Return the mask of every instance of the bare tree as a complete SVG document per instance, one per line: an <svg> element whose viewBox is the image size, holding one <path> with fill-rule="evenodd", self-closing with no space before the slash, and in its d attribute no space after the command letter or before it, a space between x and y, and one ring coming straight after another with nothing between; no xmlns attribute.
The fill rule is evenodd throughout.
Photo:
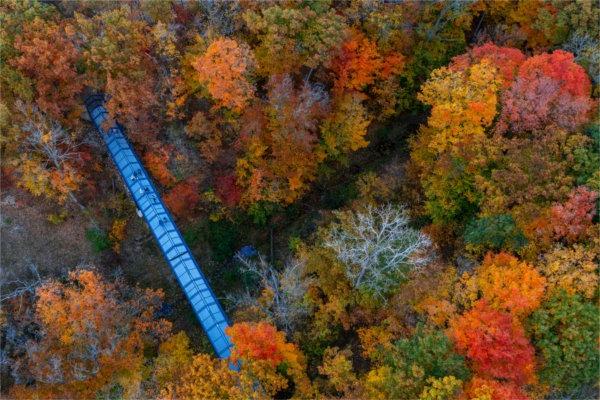
<svg viewBox="0 0 600 400"><path fill-rule="evenodd" d="M259 278L261 287L270 297L268 303L260 302L248 292L239 294L233 301L238 305L259 307L279 328L290 334L308 312L308 308L303 299L311 280L304 276L304 261L293 258L284 264L283 269L279 271L259 254L257 259L249 259L238 253L236 257L242 263L243 271L248 272Z"/></svg>
<svg viewBox="0 0 600 400"><path fill-rule="evenodd" d="M358 211L351 211L335 212L338 221L331 224L325 231L324 247L333 250L339 260L345 264L347 277L355 288L363 288L381 296L400 281L409 270L420 267L427 263L430 258L427 253L431 248L431 241L426 235L415 229L411 228L405 210L388 204L384 206L376 206L369 205Z"/></svg>

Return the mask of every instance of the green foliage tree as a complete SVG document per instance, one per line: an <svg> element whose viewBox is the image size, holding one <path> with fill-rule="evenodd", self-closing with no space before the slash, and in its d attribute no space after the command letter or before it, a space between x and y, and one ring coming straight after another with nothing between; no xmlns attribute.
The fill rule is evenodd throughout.
<svg viewBox="0 0 600 400"><path fill-rule="evenodd" d="M539 374L541 381L550 385L554 390L566 392L574 390L581 386L595 382L600 371L600 357L597 346L599 338L597 321L598 309L594 304L583 301L579 295L569 295L563 290L557 290L540 308L531 315L528 321L528 326L534 344L540 353L542 365Z"/></svg>
<svg viewBox="0 0 600 400"><path fill-rule="evenodd" d="M489 250L494 251L506 250L509 251L517 251L527 244L527 240L524 234L516 225L514 220L511 215L496 215L479 218L471 221L467 226L465 230L464 239L466 243L474 248L479 254Z"/></svg>
<svg viewBox="0 0 600 400"><path fill-rule="evenodd" d="M381 354L382 366L369 372L366 378L367 391L372 395L385 398L417 398L429 384L428 378L442 379L450 375L463 381L469 378L470 374L465 358L455 353L451 340L441 331L428 331L420 326L412 337L395 342L394 346Z"/></svg>

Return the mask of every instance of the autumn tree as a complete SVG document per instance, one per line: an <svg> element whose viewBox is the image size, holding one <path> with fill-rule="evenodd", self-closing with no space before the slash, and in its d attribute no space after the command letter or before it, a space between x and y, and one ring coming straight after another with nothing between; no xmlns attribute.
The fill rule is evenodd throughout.
<svg viewBox="0 0 600 400"><path fill-rule="evenodd" d="M428 126L433 129L434 133L427 145L438 154L461 143L468 143L480 140L485 136L485 129L491 126L494 119L498 100L497 91L500 83L496 68L489 60L484 58L481 62L473 65L463 70L454 71L445 67L433 71L429 80L421 87L421 91L418 95L419 100L432 106L431 114L428 120Z"/></svg>
<svg viewBox="0 0 600 400"><path fill-rule="evenodd" d="M162 291L141 290L128 287L121 282L108 282L92 270L78 269L70 273L67 281L63 283L55 280L47 282L36 290L35 318L39 328L39 335L29 341L25 353L15 361L13 368L14 374L21 377L21 382L33 382L32 385L15 385L10 393L17 398L40 398L93 397L101 393L106 393L115 385L120 386L126 396L136 396L141 381L144 362L144 348L170 329L170 323L164 320L155 320L154 313L161 305Z"/></svg>
<svg viewBox="0 0 600 400"><path fill-rule="evenodd" d="M364 96L358 93L347 93L335 99L331 112L325 119L321 126L321 135L324 149L327 154L332 157L339 157L365 147L369 144L365 139L366 134L371 121L367 114L366 110L362 103Z"/></svg>
<svg viewBox="0 0 600 400"><path fill-rule="evenodd" d="M129 135L134 141L144 144L150 143L158 134L160 115L157 109L159 88L165 79L159 79L157 62L151 50L159 48L146 22L135 17L130 8L124 6L96 13L90 18L76 12L75 20L84 63L87 69L87 77L91 86L106 93L108 99L106 106L110 114L128 128Z"/></svg>
<svg viewBox="0 0 600 400"><path fill-rule="evenodd" d="M498 70L499 75L502 79L502 88L509 88L518 72L520 66L525 61L526 57L521 51L515 48L498 46L490 42L483 45L474 47L464 54L453 58L450 68L454 70L463 70L474 64L478 63L485 59Z"/></svg>
<svg viewBox="0 0 600 400"><path fill-rule="evenodd" d="M217 106L227 107L238 112L244 109L247 103L254 93L253 85L248 80L248 75L254 65L254 58L246 43L240 43L232 39L218 38L209 45L205 53L194 61L193 66L198 74L197 79L206 85L209 93L215 100Z"/></svg>
<svg viewBox="0 0 600 400"><path fill-rule="evenodd" d="M320 88L306 83L298 90L294 88L292 77L285 75L275 75L270 80L267 86L269 93L269 100L263 109L251 106L242 120L241 140L243 147L243 155L236 161L237 185L243 188L242 202L248 204L264 201L276 203L291 203L307 189L308 183L314 179L316 167L323 157L317 146L318 120L323 116L328 99Z"/></svg>
<svg viewBox="0 0 600 400"><path fill-rule="evenodd" d="M376 207L369 205L363 210L336 212L337 222L331 223L324 233L323 246L332 250L338 259L345 265L347 278L356 289L364 289L378 296L383 296L403 279L411 269L418 268L426 263L429 258L426 253L430 250L430 240L426 235L408 226L409 221L404 210L389 205Z"/></svg>
<svg viewBox="0 0 600 400"><path fill-rule="evenodd" d="M598 309L594 304L584 302L579 295L568 295L564 290L559 290L535 312L531 316L528 321L528 326L531 333L533 342L540 353L543 363L539 373L540 380L559 391L567 391L575 389L581 385L593 383L598 375L600 362L597 349L598 337L597 321Z"/></svg>
<svg viewBox="0 0 600 400"><path fill-rule="evenodd" d="M527 339L523 326L512 318L510 314L491 308L485 300L481 300L469 311L452 321L450 325L450 335L458 351L463 354L471 361L473 369L478 375L491 378L505 379L520 384L532 382L534 378L534 349Z"/></svg>
<svg viewBox="0 0 600 400"><path fill-rule="evenodd" d="M271 377L277 367L283 367L286 375L294 382L296 392L300 395L308 395L311 390L309 381L305 371L306 366L304 356L295 344L287 342L284 334L271 325L265 322L253 323L241 323L235 324L226 330L234 345L231 355L232 362L241 361L242 365L247 363L250 370L260 374L257 377L260 383L261 378L260 371L267 377L271 376L268 380L263 387L269 395L273 395L281 389L285 389L288 385L285 379Z"/></svg>
<svg viewBox="0 0 600 400"><path fill-rule="evenodd" d="M573 190L564 204L556 204L551 209L551 224L554 229L554 234L557 239L564 239L568 242L574 242L591 234L590 229L592 225L592 220L596 214L596 201L598 198L598 193L590 190L583 185Z"/></svg>
<svg viewBox="0 0 600 400"><path fill-rule="evenodd" d="M458 398L471 400L478 399L503 400L507 399L516 400L528 400L531 398L516 384L509 381L502 381L476 376L471 379L465 386L464 393Z"/></svg>
<svg viewBox="0 0 600 400"><path fill-rule="evenodd" d="M11 65L19 69L35 83L36 92L36 101L41 110L55 119L65 122L73 122L81 111L78 97L83 87L83 80L76 70L76 65L80 56L78 51L69 37L72 28L63 23L58 24L37 18L23 26L23 33L15 39L15 49L20 52L20 56L10 61Z"/></svg>
<svg viewBox="0 0 600 400"><path fill-rule="evenodd" d="M356 30L350 30L347 35L347 39L343 42L334 57L328 62L335 78L334 83L334 90L340 93L347 90L352 91L361 91L365 89L367 85L373 84L376 79L387 79L394 73L398 72L402 64L403 58L398 55L390 55L386 57L382 56L377 48L377 44L370 40L362 33Z"/></svg>
<svg viewBox="0 0 600 400"><path fill-rule="evenodd" d="M518 134L544 129L551 126L572 132L588 120L588 114L592 106L592 102L590 98L591 86L589 78L584 69L573 61L573 55L561 50L557 50L550 54L546 53L529 58L520 66L518 74L511 87L502 95L502 112L495 131L502 133L509 131Z"/></svg>
<svg viewBox="0 0 600 400"><path fill-rule="evenodd" d="M15 161L20 178L18 183L36 196L43 195L63 203L68 199L77 201L73 194L84 184L84 173L85 163L90 157L74 139L59 123L43 114L37 107L25 104L19 101L16 105L17 109L24 121L21 126L21 153L19 159Z"/></svg>
<svg viewBox="0 0 600 400"><path fill-rule="evenodd" d="M164 202L173 214L180 218L186 218L192 215L200 199L199 188L199 183L197 179L193 177L190 177L178 183L170 189L168 193L164 197Z"/></svg>
<svg viewBox="0 0 600 400"><path fill-rule="evenodd" d="M246 308L250 307L260 309L262 315L274 322L277 326L288 334L292 334L307 315L309 311L304 298L311 280L305 277L305 260L299 259L288 260L280 271L259 254L257 260L245 257L238 253L236 257L242 265L242 271L259 280L259 286L261 293L258 298L243 295L238 297L236 301L238 305Z"/></svg>
<svg viewBox="0 0 600 400"><path fill-rule="evenodd" d="M548 285L548 291L551 292L561 289L565 290L568 294L578 294L587 299L591 299L596 296L598 287L598 264L600 257L598 243L595 242L587 246L576 244L571 247L564 247L559 245L543 255L543 261L539 267L541 273L546 277Z"/></svg>
<svg viewBox="0 0 600 400"><path fill-rule="evenodd" d="M257 11L249 10L243 15L246 25L252 34L258 38L259 44L255 51L260 73L267 76L295 71L304 65L310 68L315 68L329 59L332 52L343 39L344 25L342 17L325 2L312 2L305 5L298 3L296 7L276 4Z"/></svg>
<svg viewBox="0 0 600 400"><path fill-rule="evenodd" d="M534 267L527 263L519 261L516 257L506 253L493 254L489 253L484 259L482 264L476 271L474 278L476 286L481 293L482 298L486 300L489 306L496 309L508 312L515 316L522 317L526 316L539 307L545 291L546 280Z"/></svg>
<svg viewBox="0 0 600 400"><path fill-rule="evenodd" d="M469 373L463 357L454 352L452 343L442 331L434 331L430 332L420 329L410 338L397 341L392 348L382 354L383 362L381 366L370 371L365 378L365 385L370 397L377 398L417 398L427 387L429 378L440 379L451 376L463 380L469 377Z"/></svg>

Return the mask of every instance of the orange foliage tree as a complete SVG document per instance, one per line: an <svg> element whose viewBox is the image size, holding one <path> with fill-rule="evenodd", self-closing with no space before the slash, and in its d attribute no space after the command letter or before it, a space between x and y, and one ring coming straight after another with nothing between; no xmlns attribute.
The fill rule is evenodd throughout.
<svg viewBox="0 0 600 400"><path fill-rule="evenodd" d="M11 64L19 69L34 80L37 93L36 101L41 110L49 114L54 118L63 121L73 121L78 117L79 103L78 95L83 88L83 81L76 70L76 64L79 58L79 53L67 34L68 30L65 25L46 21L37 18L23 26L23 33L15 39L15 48L22 53L19 57L11 60Z"/></svg>
<svg viewBox="0 0 600 400"><path fill-rule="evenodd" d="M519 261L516 257L506 253L487 254L481 266L477 271L475 277L476 284L485 300L487 300L490 306L499 310L506 311L516 316L522 317L527 315L539 307L545 290L546 279L534 268L528 263Z"/></svg>
<svg viewBox="0 0 600 400"><path fill-rule="evenodd" d="M275 327L265 322L253 323L242 322L235 324L226 330L234 345L230 358L235 362L242 361L242 365L246 363L254 364L258 369L283 367L287 375L291 377L295 384L297 392L306 396L310 391L310 383L305 371L306 367L304 357L296 345L286 341L284 333L277 331Z"/></svg>
<svg viewBox="0 0 600 400"><path fill-rule="evenodd" d="M248 75L254 64L254 59L252 53L246 44L241 44L232 39L224 38L218 38L209 45L205 53L197 58L193 63L198 75L198 80L206 85L209 93L215 100L218 106L227 107L239 112L243 110L254 93L254 87L248 80Z"/></svg>
<svg viewBox="0 0 600 400"><path fill-rule="evenodd" d="M237 182L244 190L241 202L252 203L262 200L280 203L291 203L308 188L308 183L314 179L317 164L323 159L322 151L318 151L317 140L318 120L325 114L326 98L320 89L305 83L299 91L295 89L291 77L286 75L275 75L270 80L267 86L269 94L269 101L262 110L258 105L249 108L243 119L243 126L241 134L241 142L244 154L237 161L236 169L237 175Z"/></svg>
<svg viewBox="0 0 600 400"><path fill-rule="evenodd" d="M520 50L508 47L499 47L492 43L486 43L486 44L472 48L469 52L453 58L450 68L456 70L463 70L474 64L486 59L494 66L498 69L499 74L502 79L504 88L510 87L518 71L519 66L525 61L526 57Z"/></svg>
<svg viewBox="0 0 600 400"><path fill-rule="evenodd" d="M120 384L127 396L135 396L139 388L145 359L144 350L147 345L170 330L170 323L164 320L154 320L154 313L161 305L163 295L161 291L131 289L120 282L107 282L97 272L81 269L70 272L68 282L49 281L36 290L35 316L40 328L39 339L29 341L26 353L18 362L17 368L26 371L34 385L15 386L12 393L16 398L93 398L116 383Z"/></svg>
<svg viewBox="0 0 600 400"><path fill-rule="evenodd" d="M329 65L335 77L334 86L335 91L340 92L347 90L354 90L361 91L368 85L373 84L377 78L386 79L395 72L398 72L403 64L403 58L398 55L390 55L384 58L379 52L376 43L368 39L364 34L357 30L350 30L347 38L341 45L337 53L330 62Z"/></svg>
<svg viewBox="0 0 600 400"><path fill-rule="evenodd" d="M462 400L481 400L485 399L494 400L529 400L529 398L518 385L511 382L506 382L474 376L466 385L463 392L459 398Z"/></svg>
<svg viewBox="0 0 600 400"><path fill-rule="evenodd" d="M450 322L450 336L453 340L458 351L465 355L469 358L476 373L484 377L506 379L519 384L529 383L534 380L534 349L525 335L524 327L509 314L491 308L485 300L479 300L472 309Z"/></svg>
<svg viewBox="0 0 600 400"><path fill-rule="evenodd" d="M168 163L170 159L170 154L169 149L159 146L155 146L155 148L145 153L143 157L144 164L156 180L163 186L170 187L174 185L176 181L175 178L168 168Z"/></svg>

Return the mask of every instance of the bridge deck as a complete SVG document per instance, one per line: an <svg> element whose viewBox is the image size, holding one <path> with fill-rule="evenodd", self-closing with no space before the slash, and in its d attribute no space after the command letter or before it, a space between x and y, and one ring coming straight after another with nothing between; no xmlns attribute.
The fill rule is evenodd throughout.
<svg viewBox="0 0 600 400"><path fill-rule="evenodd" d="M177 227L170 213L164 204L149 176L123 132L121 126L117 124L105 130L102 125L107 121L108 114L103 105L104 100L102 95L92 95L86 101L86 107L93 122L106 144L110 155L114 162L129 192L137 207L141 212L157 242L167 262L171 268L209 339L218 357L227 358L230 353L231 341L224 331L228 324L227 317Z"/></svg>

